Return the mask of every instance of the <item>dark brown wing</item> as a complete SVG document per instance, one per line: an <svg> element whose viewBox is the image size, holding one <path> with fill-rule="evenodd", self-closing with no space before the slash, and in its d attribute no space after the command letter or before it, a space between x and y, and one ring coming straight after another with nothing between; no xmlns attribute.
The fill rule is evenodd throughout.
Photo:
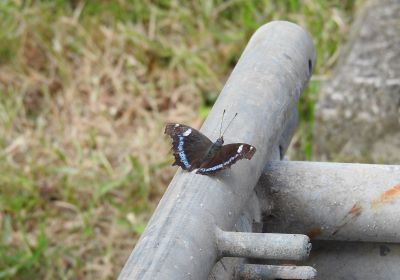
<svg viewBox="0 0 400 280"><path fill-rule="evenodd" d="M215 173L224 169L228 168L232 165L238 160L245 158L250 160L256 151L256 148L248 144L240 143L231 144L225 145L207 162L203 163L196 173L206 175Z"/></svg>
<svg viewBox="0 0 400 280"><path fill-rule="evenodd" d="M213 143L204 135L202 133L195 129L185 125L173 123L167 123L165 130L165 134L168 134L173 140L173 144L172 149L175 159L174 165L178 165L185 170L191 171L194 169L199 168L202 162L209 150Z"/></svg>

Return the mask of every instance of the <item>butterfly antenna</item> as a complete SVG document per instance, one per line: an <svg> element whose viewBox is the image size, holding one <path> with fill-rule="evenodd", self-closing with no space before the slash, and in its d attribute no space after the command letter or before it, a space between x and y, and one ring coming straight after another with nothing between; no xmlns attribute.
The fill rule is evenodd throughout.
<svg viewBox="0 0 400 280"><path fill-rule="evenodd" d="M229 127L232 122L238 114L237 112L235 115L231 120L228 125L225 129L222 135L224 134Z"/></svg>
<svg viewBox="0 0 400 280"><path fill-rule="evenodd" d="M220 135L219 133L220 137L222 136L221 132L222 130L222 126L225 113L225 108L222 115L221 125L220 123Z"/></svg>

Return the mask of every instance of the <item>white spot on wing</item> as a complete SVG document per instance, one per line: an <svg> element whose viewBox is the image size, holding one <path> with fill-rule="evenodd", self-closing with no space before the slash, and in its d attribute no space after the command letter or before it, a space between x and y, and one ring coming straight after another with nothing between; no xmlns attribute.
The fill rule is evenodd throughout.
<svg viewBox="0 0 400 280"><path fill-rule="evenodd" d="M254 149L252 148L254 147L250 146L250 150Z"/></svg>
<svg viewBox="0 0 400 280"><path fill-rule="evenodd" d="M239 153L242 151L243 147L243 145L240 145L237 151Z"/></svg>
<svg viewBox="0 0 400 280"><path fill-rule="evenodd" d="M174 128L175 127L178 127L179 125L180 124L175 124Z"/></svg>
<svg viewBox="0 0 400 280"><path fill-rule="evenodd" d="M192 129L189 129L185 131L182 135L186 137L187 136L189 136L192 131Z"/></svg>

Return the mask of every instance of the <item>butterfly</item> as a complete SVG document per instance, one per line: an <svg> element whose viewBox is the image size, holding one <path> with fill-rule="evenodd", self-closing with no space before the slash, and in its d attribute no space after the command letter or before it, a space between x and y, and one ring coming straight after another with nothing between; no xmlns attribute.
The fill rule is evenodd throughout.
<svg viewBox="0 0 400 280"><path fill-rule="evenodd" d="M171 165L177 165L188 172L195 170L197 174L208 175L214 174L231 166L237 161L244 158L250 160L256 151L256 148L251 145L243 143L237 143L224 145L223 133L221 133L224 114L225 114L225 109L221 120L220 137L214 142L197 130L186 125L175 123L168 123L165 128L165 134L169 135L173 140L172 147L172 151L176 161ZM224 133L236 116L237 116L237 112L224 131Z"/></svg>

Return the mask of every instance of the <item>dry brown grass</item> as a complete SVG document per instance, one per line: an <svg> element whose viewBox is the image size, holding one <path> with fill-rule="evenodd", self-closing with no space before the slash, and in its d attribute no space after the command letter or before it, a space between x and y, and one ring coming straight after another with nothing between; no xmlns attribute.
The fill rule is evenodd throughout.
<svg viewBox="0 0 400 280"><path fill-rule="evenodd" d="M0 5L3 15L0 50L0 239L0 278L82 279L115 278L176 169L170 167L169 140L163 136L163 127L166 121L178 121L198 128L251 33L260 24L285 13L305 26L315 24L308 16L316 20L324 32L333 28L337 33L328 38L336 44L343 35L335 21L325 22L318 14L326 6L307 2L304 8L261 2L257 4L238 1L205 2L201 5L175 2L156 3L149 1L115 1L93 4L77 1L31 2L7 1ZM323 11L328 14L332 11L344 14L351 11L352 3L348 8ZM322 55L330 58L336 50L336 46Z"/></svg>

